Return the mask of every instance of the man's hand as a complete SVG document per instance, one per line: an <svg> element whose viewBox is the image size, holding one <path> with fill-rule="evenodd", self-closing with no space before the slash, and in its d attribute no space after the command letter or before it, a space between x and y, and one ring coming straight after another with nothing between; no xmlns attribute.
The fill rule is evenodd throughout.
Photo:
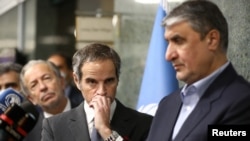
<svg viewBox="0 0 250 141"><path fill-rule="evenodd" d="M94 109L95 113L94 122L95 127L101 136L105 139L110 136L112 132L110 126L110 116L111 102L111 98L106 96L96 95L95 95L90 103L90 106Z"/></svg>

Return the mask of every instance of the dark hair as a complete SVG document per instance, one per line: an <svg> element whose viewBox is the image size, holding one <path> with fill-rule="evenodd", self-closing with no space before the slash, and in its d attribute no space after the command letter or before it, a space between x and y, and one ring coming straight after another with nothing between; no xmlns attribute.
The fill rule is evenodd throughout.
<svg viewBox="0 0 250 141"><path fill-rule="evenodd" d="M53 56L59 56L64 59L64 60L66 64L68 69L72 70L72 58L68 55L66 53L60 52L56 52L51 54L50 54L48 58L52 57Z"/></svg>
<svg viewBox="0 0 250 141"><path fill-rule="evenodd" d="M17 49L15 49L15 62L21 65L25 65L26 64L28 60L28 56L22 52L21 52Z"/></svg>
<svg viewBox="0 0 250 141"><path fill-rule="evenodd" d="M228 25L226 20L222 13L218 7L218 6L211 2L203 0L204 1L198 0L194 0L192 1L187 1L183 3L175 8L165 17L163 21L163 25L167 27L177 22L187 21L195 31L196 31L201 34L201 39L205 39L204 38L207 34L207 33L213 29L215 29L219 31L221 37L220 40L220 46L226 51L228 47Z"/></svg>
<svg viewBox="0 0 250 141"><path fill-rule="evenodd" d="M116 71L116 75L118 79L119 79L121 63L121 60L119 56L115 50L108 46L103 44L95 43L91 43L93 44L89 44L82 48L77 51L73 56L73 70L76 74L79 80L81 80L82 75L81 71L81 67L83 66L85 62L90 62L98 60L105 60L110 59L114 64Z"/></svg>
<svg viewBox="0 0 250 141"><path fill-rule="evenodd" d="M20 74L22 67L22 65L15 63L9 62L5 62L7 63L0 63L0 75L1 75L8 72L13 71L19 74Z"/></svg>

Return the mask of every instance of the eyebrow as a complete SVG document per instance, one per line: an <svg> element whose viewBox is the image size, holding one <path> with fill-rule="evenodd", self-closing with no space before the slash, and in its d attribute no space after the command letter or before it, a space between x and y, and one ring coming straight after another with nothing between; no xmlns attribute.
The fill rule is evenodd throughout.
<svg viewBox="0 0 250 141"><path fill-rule="evenodd" d="M15 86L19 85L15 82L9 82L11 83L6 83L5 86Z"/></svg>

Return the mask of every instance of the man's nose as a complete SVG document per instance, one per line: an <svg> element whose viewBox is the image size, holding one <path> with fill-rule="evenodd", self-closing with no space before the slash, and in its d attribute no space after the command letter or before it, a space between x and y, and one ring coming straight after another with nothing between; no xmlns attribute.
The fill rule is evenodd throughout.
<svg viewBox="0 0 250 141"><path fill-rule="evenodd" d="M168 61L170 61L174 60L175 57L176 59L176 53L174 49L173 44L172 46L170 42L167 47L165 55L165 59Z"/></svg>
<svg viewBox="0 0 250 141"><path fill-rule="evenodd" d="M104 84L100 84L98 87L97 94L100 95L106 95L106 88Z"/></svg>
<svg viewBox="0 0 250 141"><path fill-rule="evenodd" d="M39 88L40 90L44 90L47 86L45 85L47 84L42 81L40 81L39 84Z"/></svg>

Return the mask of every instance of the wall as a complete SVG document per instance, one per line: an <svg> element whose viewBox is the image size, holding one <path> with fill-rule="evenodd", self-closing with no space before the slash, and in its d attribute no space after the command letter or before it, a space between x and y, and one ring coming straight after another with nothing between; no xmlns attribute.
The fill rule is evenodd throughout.
<svg viewBox="0 0 250 141"><path fill-rule="evenodd" d="M114 47L118 52L121 55L122 63L121 73L117 96L123 102L128 106L134 108L137 102L139 91L145 64L146 57L152 30L153 22L154 24L154 19L158 5L157 4L149 5L140 4L136 3L132 0L115 0L115 12L120 15L120 27L117 35L116 36L116 41Z"/></svg>
<svg viewBox="0 0 250 141"><path fill-rule="evenodd" d="M36 42L35 55L34 57L37 59L46 59L47 56L51 53L57 51L65 52L72 56L75 51L75 38L74 34L75 24L75 16L76 0L37 0L36 9L36 33L35 38Z"/></svg>
<svg viewBox="0 0 250 141"><path fill-rule="evenodd" d="M249 36L250 30L250 18L249 14L250 6L249 0L238 0L237 2L234 0L211 0L214 2L220 7L225 16L228 21L229 29L229 45L228 56L230 60L235 66L237 71L241 74L248 80L250 80L250 34Z"/></svg>
<svg viewBox="0 0 250 141"><path fill-rule="evenodd" d="M17 43L17 29L18 13L17 15L18 9L16 8L14 8L0 16L0 48L3 47L15 47Z"/></svg>

